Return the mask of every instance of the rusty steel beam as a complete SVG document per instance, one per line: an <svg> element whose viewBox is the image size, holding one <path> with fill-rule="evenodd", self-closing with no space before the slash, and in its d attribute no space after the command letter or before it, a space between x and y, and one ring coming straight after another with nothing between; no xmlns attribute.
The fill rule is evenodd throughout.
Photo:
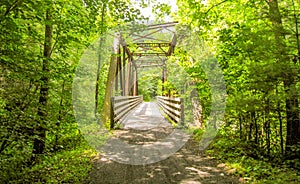
<svg viewBox="0 0 300 184"><path fill-rule="evenodd" d="M163 64L163 62L159 61L160 62L155 62L151 61L153 62L149 61L151 62L146 61L144 62L136 62L137 65L141 65L146 64L144 65L153 64Z"/></svg>
<svg viewBox="0 0 300 184"><path fill-rule="evenodd" d="M166 63L167 57L173 55L176 44L176 34L173 28L178 22L169 22L169 23L149 25L144 28L141 32L130 33L130 35L133 39L133 43L129 44L135 48L138 50L134 52L130 48L125 39L120 36L119 39L119 43L123 49L119 49L117 59L117 67L116 69L120 76L116 76L116 83L115 90L121 89L121 95L138 95L138 68L153 67L162 67L162 80L164 83L167 79L167 74ZM169 35L161 38L155 35L161 34L171 33L172 38ZM164 87L162 90L165 91Z"/></svg>
<svg viewBox="0 0 300 184"><path fill-rule="evenodd" d="M120 88L122 91L122 80L121 76L119 79L118 76L120 74L122 66L120 65L122 65L121 50L120 45L118 46L117 59L117 64L115 76L115 90L118 91L118 87L119 87L118 83L120 82Z"/></svg>
<svg viewBox="0 0 300 184"><path fill-rule="evenodd" d="M130 82L131 78L131 58L128 58L128 61L126 65L127 65L126 68L125 73L126 71L125 80L125 96L131 95L130 94L130 86L131 80Z"/></svg>
<svg viewBox="0 0 300 184"><path fill-rule="evenodd" d="M155 63L162 62L162 60L135 60L136 63L141 63L145 62L150 63Z"/></svg>
<svg viewBox="0 0 300 184"><path fill-rule="evenodd" d="M171 43L133 43L135 44L139 47L147 48L158 47L167 47L171 46Z"/></svg>
<svg viewBox="0 0 300 184"><path fill-rule="evenodd" d="M134 41L137 40L144 38L148 36L150 36L158 32L163 30L164 29L160 29L155 31L154 31L145 35L141 35L133 34L132 32L133 37L134 36L140 37L139 38L135 38Z"/></svg>
<svg viewBox="0 0 300 184"><path fill-rule="evenodd" d="M165 65L163 66L162 77L162 84L163 82L162 87L162 96L164 96L164 93L165 89L164 84L167 80L167 69Z"/></svg>
<svg viewBox="0 0 300 184"><path fill-rule="evenodd" d="M124 49L126 53L129 57L132 57L132 54L127 46L123 46Z"/></svg>
<svg viewBox="0 0 300 184"><path fill-rule="evenodd" d="M138 57L147 56L169 56L165 53L159 52L161 53L132 53L133 56L140 56Z"/></svg>
<svg viewBox="0 0 300 184"><path fill-rule="evenodd" d="M174 46L175 46L177 42L177 37L175 33L172 38L172 40L171 45Z"/></svg>
<svg viewBox="0 0 300 184"><path fill-rule="evenodd" d="M155 64L157 65L145 65L137 66L137 68L141 68L152 67L163 67L165 65L159 65Z"/></svg>
<svg viewBox="0 0 300 184"><path fill-rule="evenodd" d="M177 38L175 33L172 39L172 41L167 53L169 54L167 55L172 55L170 54L174 53L175 47L177 42Z"/></svg>
<svg viewBox="0 0 300 184"><path fill-rule="evenodd" d="M135 72L136 76L136 82L135 80L136 84L136 96L138 96L139 95L138 90L138 71L136 66L136 74Z"/></svg>
<svg viewBox="0 0 300 184"><path fill-rule="evenodd" d="M146 63L153 63L158 64L156 63L161 63L164 61L160 60L141 60L137 61L134 61L134 63L139 63L137 64Z"/></svg>
<svg viewBox="0 0 300 184"><path fill-rule="evenodd" d="M133 35L140 38L133 39L133 41L136 41L142 39L146 39L158 41L165 42L167 42L167 40L164 40L160 39L147 36L142 36L134 34Z"/></svg>
<svg viewBox="0 0 300 184"><path fill-rule="evenodd" d="M175 26L179 23L176 21L177 22L172 22L160 24L156 24L150 25L147 26L148 30L162 28L174 27Z"/></svg>

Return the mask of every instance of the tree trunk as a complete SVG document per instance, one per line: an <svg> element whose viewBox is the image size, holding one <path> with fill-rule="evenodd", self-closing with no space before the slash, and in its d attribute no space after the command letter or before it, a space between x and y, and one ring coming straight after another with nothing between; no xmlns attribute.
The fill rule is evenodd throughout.
<svg viewBox="0 0 300 184"><path fill-rule="evenodd" d="M35 134L38 136L34 139L33 148L33 153L34 155L43 153L45 148L46 131L47 119L47 103L48 99L49 83L49 60L51 57L52 42L53 26L51 22L52 21L52 17L50 11L52 10L48 9L46 11L45 31L44 50L43 57L44 55L44 57L42 65L42 76L40 80L41 84L40 89L39 106L38 111L39 121L35 131Z"/></svg>
<svg viewBox="0 0 300 184"><path fill-rule="evenodd" d="M286 154L288 157L291 153L291 146L293 146L300 142L300 127L299 112L298 108L299 108L298 100L296 95L292 95L292 89L294 89L296 84L293 73L290 71L286 71L283 82L284 84L285 91L287 95L285 103L286 109L287 132L286 139ZM288 54L286 50L287 49L286 45L284 41L285 37L285 31L282 23L282 19L281 14L279 9L278 0L270 0L266 2L268 2L269 8L269 13L270 19L273 25L273 30L275 38L277 50L276 57L279 63L283 64L289 62Z"/></svg>
<svg viewBox="0 0 300 184"><path fill-rule="evenodd" d="M258 127L256 115L255 110L253 113L253 119L255 127L255 144L258 145Z"/></svg>
<svg viewBox="0 0 300 184"><path fill-rule="evenodd" d="M239 131L240 139L243 140L243 133L242 130L243 132L242 123L242 116L240 112L239 114Z"/></svg>
<svg viewBox="0 0 300 184"><path fill-rule="evenodd" d="M267 97L266 106L267 104L266 109L266 120L265 124L266 132L265 130L266 134L266 138L267 150L267 155L270 156L271 146L271 129L270 125L271 121L270 114L270 102L268 98Z"/></svg>
<svg viewBox="0 0 300 184"><path fill-rule="evenodd" d="M105 38L104 38L103 34L105 31L104 25L105 15L106 6L103 2L102 8L101 19L101 27L99 43L98 61L97 66L96 82L95 101L95 107L94 111L95 117L99 118L98 117L99 101L99 91L100 75L101 67L102 55L103 43Z"/></svg>
<svg viewBox="0 0 300 184"><path fill-rule="evenodd" d="M280 104L278 101L277 105L277 109L278 117L280 124L279 134L280 136L280 146L282 155L284 155L284 147L283 132L283 125L281 111Z"/></svg>
<svg viewBox="0 0 300 184"><path fill-rule="evenodd" d="M63 95L65 90L65 86L66 80L64 80L62 86L60 99L59 108L58 117L56 125L56 127L55 127L57 131L58 132L60 127L63 115L62 113L63 111L63 101L64 97ZM55 140L54 151L57 151L59 149L58 146L59 133L57 133L55 135Z"/></svg>

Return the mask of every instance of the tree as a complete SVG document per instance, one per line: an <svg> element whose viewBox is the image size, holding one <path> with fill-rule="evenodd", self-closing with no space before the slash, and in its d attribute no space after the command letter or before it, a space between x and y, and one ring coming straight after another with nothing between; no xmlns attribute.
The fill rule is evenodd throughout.
<svg viewBox="0 0 300 184"><path fill-rule="evenodd" d="M223 70L224 77L226 81L228 98L226 112L226 130L235 129L232 133L237 134L240 139L248 141L255 151L248 151L250 155L257 157L264 156L268 158L276 158L283 155L283 148L286 147L286 156L296 154L290 149L297 145L299 141L299 82L299 52L298 15L297 10L299 3L292 0L281 2L276 0L260 1L251 1L245 0L233 1L208 1L205 3L197 3L187 0L182 0L177 2L179 3L179 10L177 18L179 22L188 26L197 33L208 45L212 45L211 52L214 52ZM202 73L200 69L193 69L194 73ZM203 80L203 76L199 75L194 75L198 78ZM203 109L207 107L206 102L203 102ZM200 96L205 92L199 91ZM197 64L203 61L196 61Z"/></svg>
<svg viewBox="0 0 300 184"><path fill-rule="evenodd" d="M44 152L45 146L46 133L47 119L47 104L48 100L49 82L49 62L51 59L53 32L52 14L51 10L52 6L52 1L51 3L46 10L45 15L46 16L45 21L45 35L44 48L43 55L44 57L42 63L42 76L40 80L41 85L40 88L39 106L37 114L38 114L40 120L35 130L36 138L34 139L33 154L41 154Z"/></svg>
<svg viewBox="0 0 300 184"><path fill-rule="evenodd" d="M298 93L295 94L296 85L297 81L295 79L295 73L292 71L293 69L299 61L297 57L294 62L289 56L288 50L287 46L285 42L286 34L282 21L281 13L279 8L279 4L277 0L269 0L271 1L266 1L269 7L269 16L273 26L273 31L275 39L276 49L275 56L279 63L287 69L284 70L289 71L282 74L285 91L287 95L285 102L286 110L287 133L286 136L286 150L288 155L291 154L291 147L297 145L300 141L300 125ZM298 29L297 20L296 21L296 29ZM296 31L296 37L298 37L298 33ZM299 46L299 42L298 44L297 49Z"/></svg>

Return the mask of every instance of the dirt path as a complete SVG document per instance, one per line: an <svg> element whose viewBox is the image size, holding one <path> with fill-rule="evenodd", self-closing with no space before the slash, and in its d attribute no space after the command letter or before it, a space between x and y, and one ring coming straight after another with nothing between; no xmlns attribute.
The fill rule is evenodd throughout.
<svg viewBox="0 0 300 184"><path fill-rule="evenodd" d="M94 184L165 184L173 183L188 184L206 184L215 183L219 184L232 183L239 183L238 178L232 176L227 173L224 168L220 167L223 164L218 164L217 160L205 155L204 153L199 151L199 146L197 142L191 139L178 151L178 152L166 159L149 165L133 165L123 164L113 161L102 155L101 155L93 161L93 167L85 183ZM173 131L172 128L154 128L156 129L144 130L119 130L114 132L115 137L123 140L131 144L141 145L142 144L150 144L167 136L171 132Z"/></svg>
<svg viewBox="0 0 300 184"><path fill-rule="evenodd" d="M215 159L209 157L199 150L199 146L197 142L192 139L180 129L173 129L170 123L165 120L157 106L154 102L144 102L129 114L122 122L122 130L115 130L112 138L108 140L102 153L93 162L93 167L86 181L87 184L168 184L172 183L187 184L208 184L212 183L223 184L239 183L238 178L228 175L224 168L220 167ZM132 163L130 164L121 164L123 163Z"/></svg>

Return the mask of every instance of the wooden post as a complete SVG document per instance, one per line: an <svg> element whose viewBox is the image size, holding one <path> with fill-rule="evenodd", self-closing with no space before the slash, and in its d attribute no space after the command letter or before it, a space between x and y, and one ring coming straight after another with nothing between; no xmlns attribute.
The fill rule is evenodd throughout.
<svg viewBox="0 0 300 184"><path fill-rule="evenodd" d="M184 99L182 98L180 98L181 113L180 117L180 121L181 121L180 123L183 127L185 123L184 122L185 117L184 114Z"/></svg>

